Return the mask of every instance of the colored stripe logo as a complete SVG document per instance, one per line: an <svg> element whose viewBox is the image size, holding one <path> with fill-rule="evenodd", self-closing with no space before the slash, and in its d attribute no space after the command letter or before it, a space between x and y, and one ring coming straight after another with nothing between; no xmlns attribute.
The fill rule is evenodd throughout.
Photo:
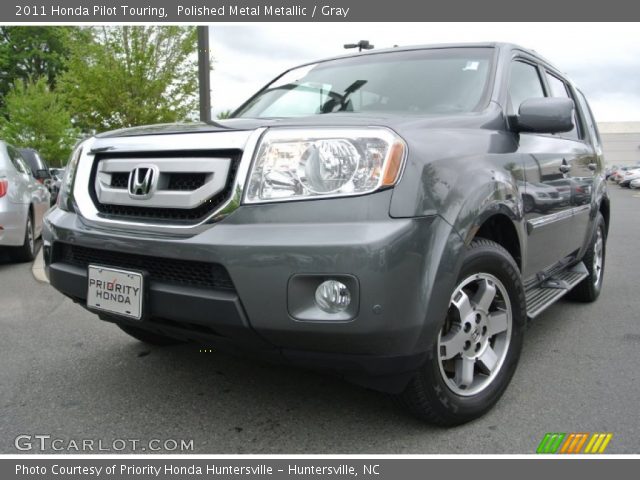
<svg viewBox="0 0 640 480"><path fill-rule="evenodd" d="M604 453L614 435L611 433L589 433L581 432L579 433L546 433L542 440L538 446L536 453L541 454L600 454Z"/></svg>

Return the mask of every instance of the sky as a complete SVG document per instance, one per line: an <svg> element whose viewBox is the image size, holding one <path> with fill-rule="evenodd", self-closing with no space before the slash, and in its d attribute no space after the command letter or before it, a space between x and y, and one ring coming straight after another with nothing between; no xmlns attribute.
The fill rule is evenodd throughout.
<svg viewBox="0 0 640 480"><path fill-rule="evenodd" d="M569 76L587 96L598 122L615 121L640 121L640 23L634 23L350 23L270 23L235 25L223 24L210 26L210 38L214 69L211 75L213 113L235 108L272 79L288 68L304 63L350 52L342 48L344 44L366 39L377 48L425 44L494 41L511 42L536 51Z"/></svg>

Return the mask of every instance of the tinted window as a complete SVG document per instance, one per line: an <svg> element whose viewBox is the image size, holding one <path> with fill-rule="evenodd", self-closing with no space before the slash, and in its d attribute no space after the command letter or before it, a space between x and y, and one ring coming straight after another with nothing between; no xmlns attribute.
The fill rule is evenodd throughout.
<svg viewBox="0 0 640 480"><path fill-rule="evenodd" d="M18 172L27 174L32 176L32 173L29 167L18 151L15 148L8 146L7 149L11 161Z"/></svg>
<svg viewBox="0 0 640 480"><path fill-rule="evenodd" d="M38 153L38 152L32 149L19 149L20 153L30 168L34 176L38 170L48 170L47 166Z"/></svg>
<svg viewBox="0 0 640 480"><path fill-rule="evenodd" d="M389 112L427 114L471 112L484 106L493 62L494 50L489 48L452 48L408 51L365 55L328 61L294 69L273 82L235 113L235 117L292 117L341 112Z"/></svg>
<svg viewBox="0 0 640 480"><path fill-rule="evenodd" d="M538 72L537 67L527 63L517 61L512 63L511 67L509 85L509 90L511 109L512 114L517 114L520 106L523 101L532 98L540 98L545 96L543 87Z"/></svg>
<svg viewBox="0 0 640 480"><path fill-rule="evenodd" d="M567 85L562 80L547 72L547 81L550 88L552 97L559 97L568 98L573 100ZM577 139L579 138L578 128L577 127L579 124L576 110L574 110L574 120L573 118L574 127L572 131L559 134L562 136Z"/></svg>

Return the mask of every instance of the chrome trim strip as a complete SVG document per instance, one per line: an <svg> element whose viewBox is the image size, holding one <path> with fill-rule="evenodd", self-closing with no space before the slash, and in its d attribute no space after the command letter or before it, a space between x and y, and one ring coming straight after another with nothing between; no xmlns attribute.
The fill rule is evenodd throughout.
<svg viewBox="0 0 640 480"><path fill-rule="evenodd" d="M168 135L112 138L93 138L86 141L79 162L74 185L73 197L76 210L80 215L84 223L99 228L107 228L112 231L118 230L124 233L135 233L139 232L172 235L191 236L203 231L235 210L240 205L248 173L258 141L266 128L261 128L251 131L244 131L176 134ZM198 150L225 150L227 149L238 149L243 151L236 176L231 197L206 219L196 224L189 225L135 221L128 221L109 219L100 216L89 194L89 181L96 153L100 151L117 152L140 152Z"/></svg>
<svg viewBox="0 0 640 480"><path fill-rule="evenodd" d="M585 204L574 208L573 211L574 215L576 215L583 212L584 211L591 211L591 204Z"/></svg>
<svg viewBox="0 0 640 480"><path fill-rule="evenodd" d="M591 204L586 204L578 207L574 207L570 209L563 210L555 213L546 215L529 220L527 223L530 229L534 229L542 227L556 222L573 216L583 212L591 209Z"/></svg>
<svg viewBox="0 0 640 480"><path fill-rule="evenodd" d="M528 221L528 225L533 229L542 227L570 217L573 215L573 209L567 209L559 212L538 217Z"/></svg>

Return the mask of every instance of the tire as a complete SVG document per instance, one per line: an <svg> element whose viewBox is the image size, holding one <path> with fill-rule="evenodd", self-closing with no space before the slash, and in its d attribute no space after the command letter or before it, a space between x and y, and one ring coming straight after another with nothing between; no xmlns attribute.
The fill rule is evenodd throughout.
<svg viewBox="0 0 640 480"><path fill-rule="evenodd" d="M29 262L34 260L36 254L35 243L36 242L35 235L35 230L31 213L30 212L27 216L25 231L25 236L23 245L12 250L11 255L12 259L18 262Z"/></svg>
<svg viewBox="0 0 640 480"><path fill-rule="evenodd" d="M599 211L596 218L596 228L586 253L582 259L589 273L587 277L567 294L567 298L577 301L586 303L595 301L599 296L602 289L605 266L606 254L606 225L602 215Z"/></svg>
<svg viewBox="0 0 640 480"><path fill-rule="evenodd" d="M132 337L144 343L156 346L168 346L183 343L182 341L166 336L159 334L140 328L132 326L119 324L118 327L123 331Z"/></svg>
<svg viewBox="0 0 640 480"><path fill-rule="evenodd" d="M457 285L452 294L449 310L426 361L397 399L402 405L421 420L441 426L453 426L462 424L480 417L496 404L506 389L515 371L521 352L526 321L526 304L520 272L514 260L506 250L496 243L485 239L475 239L465 253ZM469 383L469 370L473 379ZM491 288L496 290L492 297Z"/></svg>
<svg viewBox="0 0 640 480"><path fill-rule="evenodd" d="M535 204L533 198L529 195L522 195L524 213L529 213L534 210L535 206Z"/></svg>

